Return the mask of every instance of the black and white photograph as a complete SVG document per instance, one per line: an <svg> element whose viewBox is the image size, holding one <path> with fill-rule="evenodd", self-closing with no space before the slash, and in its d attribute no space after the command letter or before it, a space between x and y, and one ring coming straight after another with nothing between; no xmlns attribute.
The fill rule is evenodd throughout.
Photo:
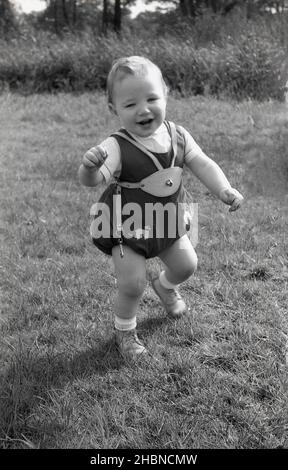
<svg viewBox="0 0 288 470"><path fill-rule="evenodd" d="M78 469L102 465L117 468L139 465L221 466L278 464L287 456L288 442L288 9L288 0L0 0L0 166L1 170L0 265L0 464L3 470L14 465L77 465Z"/></svg>

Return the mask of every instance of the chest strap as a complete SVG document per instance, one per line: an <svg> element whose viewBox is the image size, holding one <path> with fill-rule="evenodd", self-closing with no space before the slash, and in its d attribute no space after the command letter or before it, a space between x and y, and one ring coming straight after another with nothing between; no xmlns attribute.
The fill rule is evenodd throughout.
<svg viewBox="0 0 288 470"><path fill-rule="evenodd" d="M165 197L169 196L173 194L179 189L181 182L183 169L179 167L170 167L170 168L159 170L138 182L133 183L121 181L117 180L117 185L118 185L124 188L133 189L140 189L154 196L161 197Z"/></svg>

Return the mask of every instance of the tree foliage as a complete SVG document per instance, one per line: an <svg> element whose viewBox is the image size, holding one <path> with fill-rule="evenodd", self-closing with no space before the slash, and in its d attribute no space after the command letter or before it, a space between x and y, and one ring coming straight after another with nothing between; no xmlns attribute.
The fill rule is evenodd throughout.
<svg viewBox="0 0 288 470"><path fill-rule="evenodd" d="M47 8L37 15L31 15L33 18L33 24L41 28L47 28L59 34L68 30L71 32L88 29L92 30L97 34L105 34L112 30L118 34L122 31L122 17L129 11L129 7L137 0L46 0ZM219 17L226 17L231 12L239 8L245 11L247 18L251 18L262 12L266 12L272 9L278 12L284 11L284 7L288 8L288 0L157 0L164 5L174 3L176 8L175 11L170 11L170 16L175 16L175 20L182 22L184 28L190 23L194 24L194 19L202 17L205 11L209 11ZM15 13L10 0L0 0L0 36L7 37L10 32L17 30L17 22L15 19ZM166 21L167 15L156 16L149 12L144 14L151 18L152 23L158 22L159 26ZM154 0L143 0L148 3Z"/></svg>
<svg viewBox="0 0 288 470"><path fill-rule="evenodd" d="M121 31L122 23L122 14L126 12L128 5L133 4L136 0L46 0L47 7L38 17L37 21L40 25L51 28L58 34L65 30L81 30L89 28L93 29L98 33L106 33L111 29L118 33Z"/></svg>
<svg viewBox="0 0 288 470"><path fill-rule="evenodd" d="M266 8L273 8L280 13L288 3L287 0L172 0L175 4L178 10L180 10L181 14L186 17L195 17L200 14L206 9L211 9L213 13L217 14L226 15L236 8L245 8L248 16L252 15L253 13L257 13L268 10ZM162 3L171 3L171 0L157 0ZM148 3L154 0L146 0L147 4Z"/></svg>
<svg viewBox="0 0 288 470"><path fill-rule="evenodd" d="M75 0L46 0L47 7L44 11L37 15L37 23L42 27L47 27L53 29L58 35L64 30L68 30L73 31L78 28L81 23L82 17L81 13L83 1ZM95 1L93 0L88 2L93 4L93 8L100 4L100 0Z"/></svg>

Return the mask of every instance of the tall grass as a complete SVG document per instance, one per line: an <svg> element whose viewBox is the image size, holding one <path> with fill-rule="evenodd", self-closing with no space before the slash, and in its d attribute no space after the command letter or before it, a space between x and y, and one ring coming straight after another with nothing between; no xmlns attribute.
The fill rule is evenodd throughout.
<svg viewBox="0 0 288 470"><path fill-rule="evenodd" d="M238 25L236 16L223 24L224 19L204 16L193 25L180 35L180 25L175 24L175 30L164 31L162 36L155 36L157 30L148 35L144 32L138 33L132 29L125 31L120 38L112 34L107 37L86 32L73 35L69 33L60 38L49 33L35 32L35 36L28 34L0 44L0 85L4 88L25 93L42 92L99 90L105 88L107 74L113 60L125 55L146 55L160 66L171 89L176 90L183 96L201 94L232 97L237 99L250 98L261 100L272 98L283 99L283 88L287 78L287 57L282 35L263 21L245 22L240 16ZM192 33L194 25L197 31ZM232 35L233 25L236 29Z"/></svg>
<svg viewBox="0 0 288 470"><path fill-rule="evenodd" d="M115 277L110 260L93 247L89 238L89 209L104 188L84 188L78 184L77 173L82 153L118 126L108 113L104 95L96 93L77 96L71 94L19 96L6 92L0 98L1 176L1 294L0 447L5 448L86 448L90 449L145 448L167 449L224 448L287 448L287 298L288 264L287 229L287 166L288 132L287 107L278 103L228 102L199 97L180 100L170 96L168 117L185 126L209 155L220 163L230 180L246 197L245 206L233 215L189 174L185 173L185 185L199 204L199 271L181 289L190 309L190 315L177 322L169 321L151 288L147 287L140 306L138 324L139 334L156 360L133 365L125 363L118 355L113 342L113 314L116 295ZM148 269L160 270L158 262L151 260Z"/></svg>

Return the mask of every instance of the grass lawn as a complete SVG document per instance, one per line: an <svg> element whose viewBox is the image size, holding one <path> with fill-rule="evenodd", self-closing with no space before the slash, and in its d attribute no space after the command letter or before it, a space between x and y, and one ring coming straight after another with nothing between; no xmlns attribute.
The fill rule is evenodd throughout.
<svg viewBox="0 0 288 470"><path fill-rule="evenodd" d="M176 322L168 319L149 285L141 302L139 314L139 335L151 352L162 360L158 362L127 364L118 355L113 342L113 305L116 294L115 279L111 260L91 245L89 233L89 209L103 189L81 187L77 179L77 172L83 153L117 127L117 122L109 115L103 94L21 96L5 93L0 96L1 182L1 299L0 448L86 448L90 449L143 448L157 449L270 448L288 448L287 360L288 250L288 111L284 104L246 102L238 104L204 98L170 99L168 118L186 127L205 151L220 164L230 181L246 198L242 209L233 214L190 174L185 173L186 187L199 205L199 241L196 249L199 260L198 272L182 286L182 292L191 310L191 315ZM149 269L161 269L156 259L147 262Z"/></svg>

